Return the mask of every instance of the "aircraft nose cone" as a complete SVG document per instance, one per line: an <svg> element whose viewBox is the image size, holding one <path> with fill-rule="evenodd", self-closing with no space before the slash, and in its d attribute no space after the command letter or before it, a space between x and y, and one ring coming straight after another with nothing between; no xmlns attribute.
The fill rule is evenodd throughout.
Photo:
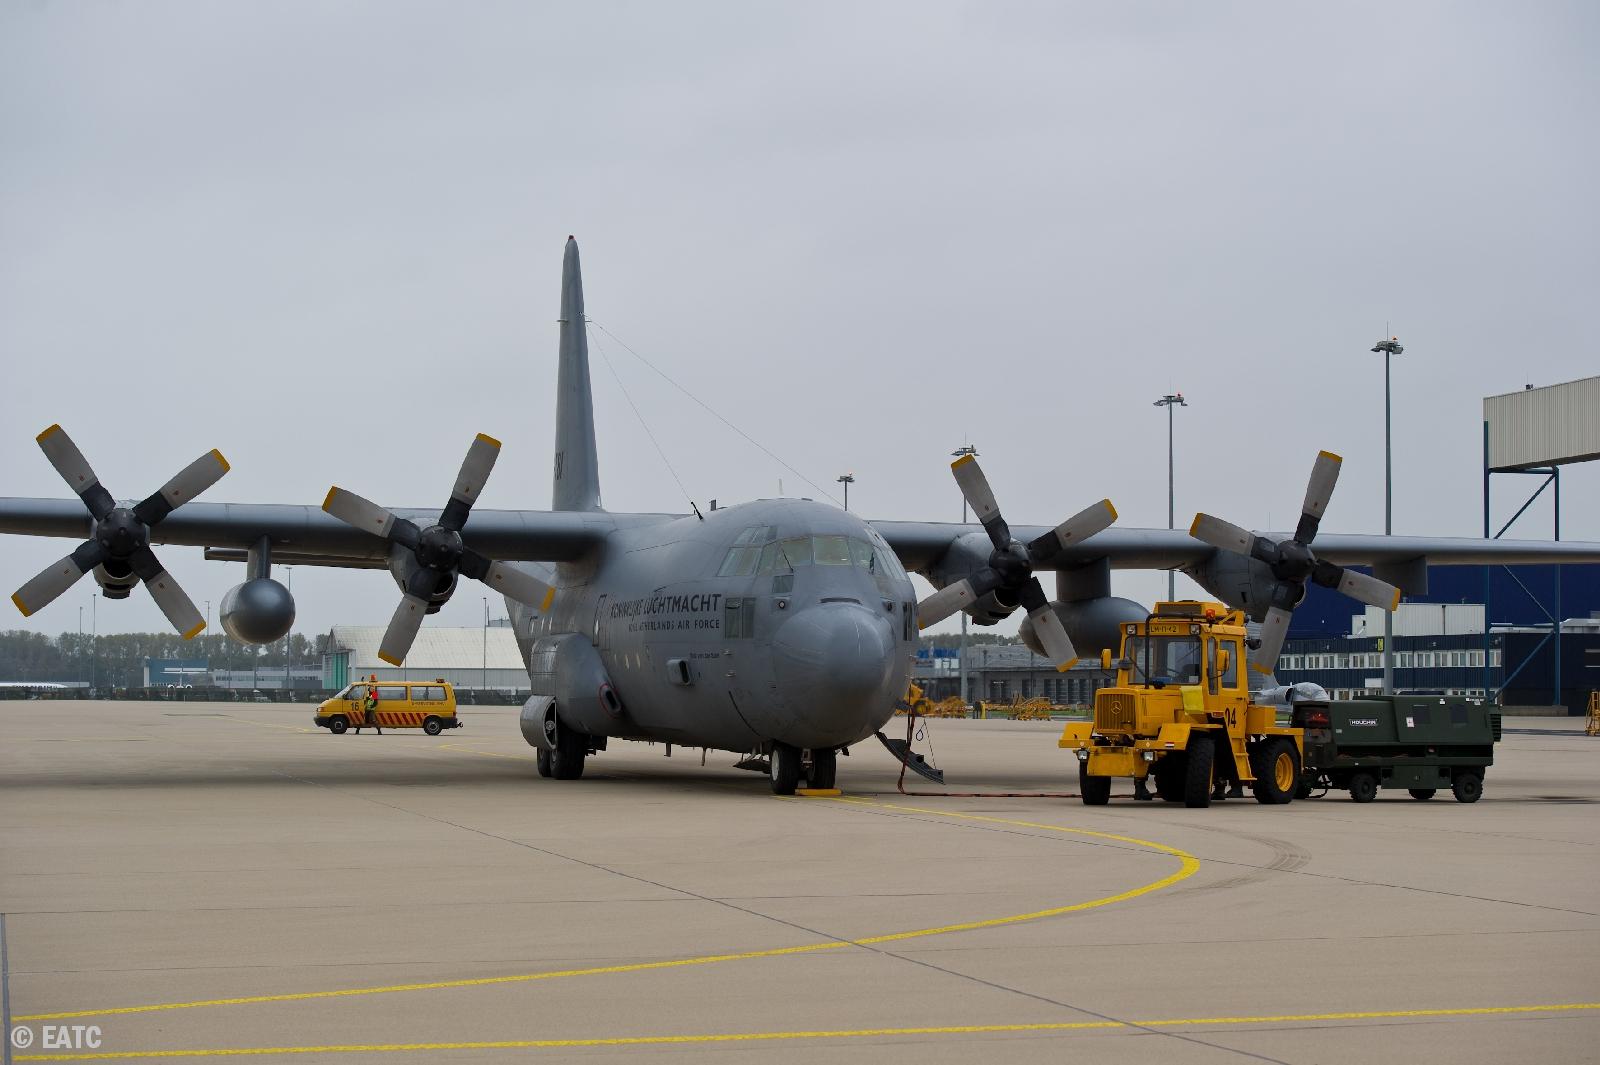
<svg viewBox="0 0 1600 1065"><path fill-rule="evenodd" d="M799 746L854 742L879 703L894 698L890 690L895 644L887 620L858 605L845 603L824 603L802 609L779 629L774 640L776 672L785 703L790 707L805 739Z"/></svg>

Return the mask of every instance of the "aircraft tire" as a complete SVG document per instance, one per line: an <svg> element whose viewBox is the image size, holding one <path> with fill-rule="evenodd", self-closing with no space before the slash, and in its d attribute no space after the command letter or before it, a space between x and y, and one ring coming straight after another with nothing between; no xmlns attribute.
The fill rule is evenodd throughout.
<svg viewBox="0 0 1600 1065"><path fill-rule="evenodd" d="M550 756L553 778L563 780L575 780L582 776L587 749L588 737L558 722L558 727L555 747Z"/></svg>
<svg viewBox="0 0 1600 1065"><path fill-rule="evenodd" d="M775 741L769 759L771 786L774 794L786 796L794 794L798 786L801 774L801 752L798 748Z"/></svg>
<svg viewBox="0 0 1600 1065"><path fill-rule="evenodd" d="M812 753L811 768L808 778L809 786L814 789L831 789L835 787L837 763L837 752L831 749L814 749Z"/></svg>
<svg viewBox="0 0 1600 1065"><path fill-rule="evenodd" d="M553 776L553 769L551 759L551 752L543 748L538 748L536 754L536 763L538 774L541 778L549 778Z"/></svg>

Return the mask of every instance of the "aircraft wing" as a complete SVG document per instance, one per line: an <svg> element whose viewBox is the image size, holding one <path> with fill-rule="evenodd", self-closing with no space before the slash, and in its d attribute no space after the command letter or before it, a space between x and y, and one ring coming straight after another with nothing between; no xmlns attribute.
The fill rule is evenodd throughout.
<svg viewBox="0 0 1600 1065"><path fill-rule="evenodd" d="M1569 541L1539 541L1322 533L1315 539L1316 556L1341 566L1392 565L1423 559L1430 565L1502 565L1600 562L1600 543ZM1043 570L1071 568L1104 558L1116 569L1184 569L1208 560L1217 549L1189 535L1188 530L1144 529L1111 527L1035 566ZM934 565L956 545L988 555L988 537L978 524L877 521L871 523L909 570L923 571ZM1022 543L1050 532L1049 526L1012 526L1012 535ZM1290 538L1289 532L1256 532L1274 542Z"/></svg>
<svg viewBox="0 0 1600 1065"><path fill-rule="evenodd" d="M360 531L313 506L190 502L178 509L151 530L151 543L205 547L211 559L234 560L265 537L271 540L274 564L377 568L387 565L388 545L376 535ZM475 509L462 536L468 545L493 560L561 562L577 559L622 523L655 517L599 513ZM0 533L83 539L90 534L93 523L80 500L0 498ZM393 513L425 527L438 520L439 510L395 509Z"/></svg>

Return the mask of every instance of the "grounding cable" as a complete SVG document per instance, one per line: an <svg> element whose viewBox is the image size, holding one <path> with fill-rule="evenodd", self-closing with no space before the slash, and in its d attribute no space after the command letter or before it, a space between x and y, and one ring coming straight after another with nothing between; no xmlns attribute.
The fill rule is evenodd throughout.
<svg viewBox="0 0 1600 1065"><path fill-rule="evenodd" d="M699 510L672 463L666 454L616 370L604 346L591 332L590 337L622 393L637 417L639 422L684 496L695 513L699 515ZM594 324L585 317L586 324Z"/></svg>

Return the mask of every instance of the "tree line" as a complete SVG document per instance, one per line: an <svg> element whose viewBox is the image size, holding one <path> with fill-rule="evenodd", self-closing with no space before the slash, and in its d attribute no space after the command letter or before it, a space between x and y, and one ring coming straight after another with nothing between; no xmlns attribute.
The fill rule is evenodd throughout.
<svg viewBox="0 0 1600 1065"><path fill-rule="evenodd" d="M224 634L202 635L186 641L176 633L129 633L92 636L73 632L53 637L24 630L0 630L0 682L86 682L95 687L136 688L143 684L144 659L206 660L211 670L247 670L267 667L280 668L290 662L297 668L320 666L329 638L325 633L309 639L299 633L265 646L242 645Z"/></svg>

